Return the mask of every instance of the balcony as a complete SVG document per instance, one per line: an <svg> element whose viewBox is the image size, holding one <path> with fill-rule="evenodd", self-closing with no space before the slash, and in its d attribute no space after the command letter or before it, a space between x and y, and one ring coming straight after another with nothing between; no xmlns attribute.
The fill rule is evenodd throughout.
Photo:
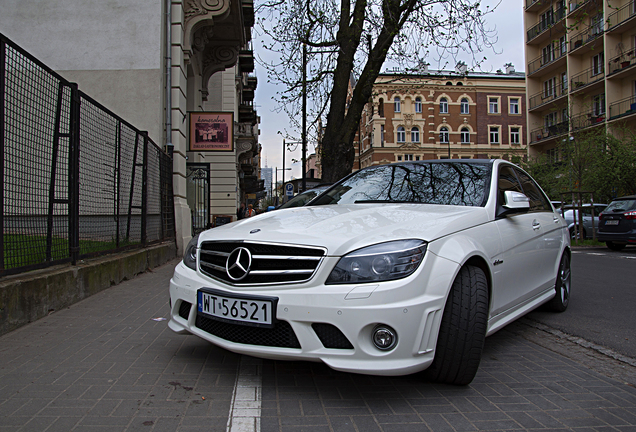
<svg viewBox="0 0 636 432"><path fill-rule="evenodd" d="M239 69L241 73L250 73L254 71L254 58L252 50L240 50L239 52L238 61Z"/></svg>
<svg viewBox="0 0 636 432"><path fill-rule="evenodd" d="M588 48L583 51L587 51L595 48L596 44L591 43L603 35L603 30L598 26L588 26L586 29L570 38L570 52L584 47ZM602 49L602 41L598 41L600 42L600 49Z"/></svg>
<svg viewBox="0 0 636 432"><path fill-rule="evenodd" d="M630 68L636 64L636 58L635 49L628 50L629 51L611 59L608 64L609 68L608 76L623 70Z"/></svg>
<svg viewBox="0 0 636 432"><path fill-rule="evenodd" d="M570 92L575 93L596 82L602 81L604 79L605 75L603 67L600 67L595 70L595 68L591 68L583 72L573 76L571 79L571 87Z"/></svg>
<svg viewBox="0 0 636 432"><path fill-rule="evenodd" d="M548 2L545 0L526 0L525 3L525 9L527 12L536 11L538 10Z"/></svg>
<svg viewBox="0 0 636 432"><path fill-rule="evenodd" d="M636 96L630 96L614 103L609 106L609 120L613 120L627 116L636 115Z"/></svg>
<svg viewBox="0 0 636 432"><path fill-rule="evenodd" d="M608 16L607 21L607 32L612 33L621 33L633 29L636 19L636 2L633 0Z"/></svg>
<svg viewBox="0 0 636 432"><path fill-rule="evenodd" d="M251 103L243 103L239 105L238 119L239 123L247 123L256 124L256 113Z"/></svg>
<svg viewBox="0 0 636 432"><path fill-rule="evenodd" d="M594 126L599 126L605 123L606 116L604 112L596 112L592 111L571 118L573 130L578 130Z"/></svg>
<svg viewBox="0 0 636 432"><path fill-rule="evenodd" d="M590 2L590 0L574 0L569 3L569 8L568 15L572 14L576 11L581 11L586 9L586 7Z"/></svg>
<svg viewBox="0 0 636 432"><path fill-rule="evenodd" d="M566 10L563 8L557 8L554 14L549 16L549 18L543 19L538 23L532 27L527 31L527 43L534 42L538 37L557 24L561 23L564 19ZM561 31L564 30L562 25L557 31Z"/></svg>
<svg viewBox="0 0 636 432"><path fill-rule="evenodd" d="M542 55L528 63L528 77L539 71L544 72L557 68L560 65L565 61L559 62L559 60L564 59L567 53L567 44L561 49L557 46L555 50L548 56Z"/></svg>
<svg viewBox="0 0 636 432"><path fill-rule="evenodd" d="M569 132L569 121L565 121L560 123L553 125L536 129L531 132L531 144L536 144L540 142L544 142L550 140L552 140Z"/></svg>
<svg viewBox="0 0 636 432"><path fill-rule="evenodd" d="M557 101L561 98L567 96L568 91L567 87L563 88L564 87L560 84L555 87L549 92L543 91L534 95L529 98L528 107L529 110L532 111L541 107L546 104Z"/></svg>

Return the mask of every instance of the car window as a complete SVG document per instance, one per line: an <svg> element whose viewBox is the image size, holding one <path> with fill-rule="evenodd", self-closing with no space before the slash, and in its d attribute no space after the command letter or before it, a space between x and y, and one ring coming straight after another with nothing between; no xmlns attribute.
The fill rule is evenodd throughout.
<svg viewBox="0 0 636 432"><path fill-rule="evenodd" d="M530 212L543 211L552 211L552 208L547 198L531 178L521 170L515 169L516 172L522 184L523 192L530 200Z"/></svg>
<svg viewBox="0 0 636 432"><path fill-rule="evenodd" d="M636 209L636 199L626 199L624 200L617 200L612 202L606 207L604 211L605 213L610 212L620 212L629 210Z"/></svg>
<svg viewBox="0 0 636 432"><path fill-rule="evenodd" d="M504 197L504 192L508 191L519 192L523 193L521 186L511 166L504 165L500 168L498 180L498 206L502 206L505 202Z"/></svg>
<svg viewBox="0 0 636 432"><path fill-rule="evenodd" d="M484 206L487 200L491 174L491 165L486 163L453 163L433 162L431 163L393 164L369 168L356 172L319 197L309 205L344 204L394 202L471 206Z"/></svg>

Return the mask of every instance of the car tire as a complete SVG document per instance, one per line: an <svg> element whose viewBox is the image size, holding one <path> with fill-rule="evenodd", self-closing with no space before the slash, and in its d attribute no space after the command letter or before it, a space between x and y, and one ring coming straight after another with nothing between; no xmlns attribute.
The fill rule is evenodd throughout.
<svg viewBox="0 0 636 432"><path fill-rule="evenodd" d="M436 382L459 385L468 385L476 375L482 354L487 326L488 308L488 288L485 274L480 268L468 265L462 268L454 281L443 312L433 363L424 373L425 377L430 380Z"/></svg>
<svg viewBox="0 0 636 432"><path fill-rule="evenodd" d="M571 284L571 274L570 257L568 253L564 252L561 259L555 284L556 296L548 303L548 307L553 311L558 312L562 312L566 310L569 304Z"/></svg>
<svg viewBox="0 0 636 432"><path fill-rule="evenodd" d="M624 244L618 244L607 240L606 245L610 250L616 251L620 251L624 249L626 245Z"/></svg>
<svg viewBox="0 0 636 432"><path fill-rule="evenodd" d="M580 231L577 227L578 234L578 238L581 239L586 239L586 233L584 228L581 228ZM575 236L574 227L572 227L569 229L571 241L572 240L575 240Z"/></svg>

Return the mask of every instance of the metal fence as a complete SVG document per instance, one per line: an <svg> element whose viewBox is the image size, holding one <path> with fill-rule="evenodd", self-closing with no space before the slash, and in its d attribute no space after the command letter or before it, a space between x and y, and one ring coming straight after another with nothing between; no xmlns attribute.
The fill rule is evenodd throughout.
<svg viewBox="0 0 636 432"><path fill-rule="evenodd" d="M175 237L171 158L142 132L108 110L9 40L0 33L0 173L2 180L0 191L0 229L0 276L66 262L73 262L86 257L143 246Z"/></svg>

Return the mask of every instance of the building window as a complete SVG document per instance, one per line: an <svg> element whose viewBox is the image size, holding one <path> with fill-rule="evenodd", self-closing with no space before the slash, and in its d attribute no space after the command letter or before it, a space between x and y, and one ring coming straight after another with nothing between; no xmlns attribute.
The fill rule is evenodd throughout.
<svg viewBox="0 0 636 432"><path fill-rule="evenodd" d="M558 162L558 152L557 148L551 148L553 149L549 149L546 151L546 155L547 157L549 162L555 163Z"/></svg>
<svg viewBox="0 0 636 432"><path fill-rule="evenodd" d="M510 110L510 114L518 114L520 113L519 104L519 98L512 98L509 101L510 106L509 108Z"/></svg>
<svg viewBox="0 0 636 432"><path fill-rule="evenodd" d="M415 112L418 113L422 113L422 101L420 97L417 97L415 100Z"/></svg>
<svg viewBox="0 0 636 432"><path fill-rule="evenodd" d="M415 143L419 143L420 141L420 137L419 130L417 127L413 127L411 130L411 142Z"/></svg>
<svg viewBox="0 0 636 432"><path fill-rule="evenodd" d="M556 125L557 121L557 114L556 112L552 112L548 114L547 114L544 119L546 129L550 127L551 126Z"/></svg>
<svg viewBox="0 0 636 432"><path fill-rule="evenodd" d="M490 134L489 132L490 140L490 144L498 144L500 143L499 138L499 127L497 126L492 126L489 128Z"/></svg>
<svg viewBox="0 0 636 432"><path fill-rule="evenodd" d="M418 161L420 160L420 156L415 156L415 160Z"/></svg>
<svg viewBox="0 0 636 432"><path fill-rule="evenodd" d="M381 146L384 146L385 138L385 130L384 125L380 125L380 132Z"/></svg>
<svg viewBox="0 0 636 432"><path fill-rule="evenodd" d="M604 53L602 52L592 57L592 76L598 75L603 73L604 71Z"/></svg>
<svg viewBox="0 0 636 432"><path fill-rule="evenodd" d="M399 97L395 97L394 100L394 112L398 113L401 112L401 102Z"/></svg>
<svg viewBox="0 0 636 432"><path fill-rule="evenodd" d="M593 102L593 113L596 117L597 116L605 114L605 94L599 94L594 97Z"/></svg>
<svg viewBox="0 0 636 432"><path fill-rule="evenodd" d="M397 142L400 143L404 143L406 140L405 128L403 126L399 126L397 129Z"/></svg>
<svg viewBox="0 0 636 432"><path fill-rule="evenodd" d="M554 23L554 13L552 9L550 9L540 15L541 29L546 29Z"/></svg>
<svg viewBox="0 0 636 432"><path fill-rule="evenodd" d="M510 130L510 144L520 144L520 128L516 127L512 127Z"/></svg>
<svg viewBox="0 0 636 432"><path fill-rule="evenodd" d="M604 14L600 13L591 18L590 23L590 34L593 36L600 35L603 31L603 15Z"/></svg>
<svg viewBox="0 0 636 432"><path fill-rule="evenodd" d="M443 143L449 143L449 133L448 128L444 127L443 126L440 130L440 142Z"/></svg>
<svg viewBox="0 0 636 432"><path fill-rule="evenodd" d="M402 161L402 156L400 155L397 156L397 161L400 162L398 161Z"/></svg>
<svg viewBox="0 0 636 432"><path fill-rule="evenodd" d="M466 144L470 143L470 132L468 128L465 127L461 129L460 134L461 138L461 142L462 144Z"/></svg>
<svg viewBox="0 0 636 432"><path fill-rule="evenodd" d="M407 161L413 161L413 154L405 154L404 156L404 160Z"/></svg>
<svg viewBox="0 0 636 432"><path fill-rule="evenodd" d="M564 56L567 52L567 45L565 36L561 36L559 40L559 56Z"/></svg>
<svg viewBox="0 0 636 432"><path fill-rule="evenodd" d="M489 100L489 113L494 114L500 113L499 112L499 98L495 97L490 97Z"/></svg>
<svg viewBox="0 0 636 432"><path fill-rule="evenodd" d="M544 98L550 97L554 95L554 93L556 85L556 77L553 77L544 82Z"/></svg>
<svg viewBox="0 0 636 432"><path fill-rule="evenodd" d="M460 108L460 113L463 114L469 114L469 102L467 98L463 98L461 99Z"/></svg>
<svg viewBox="0 0 636 432"><path fill-rule="evenodd" d="M563 72L561 75L561 79L562 91L561 93L562 95L566 93L568 88L568 79L567 72Z"/></svg>
<svg viewBox="0 0 636 432"><path fill-rule="evenodd" d="M549 44L542 49L542 65L546 65L554 60L553 47L552 43Z"/></svg>
<svg viewBox="0 0 636 432"><path fill-rule="evenodd" d="M381 97L379 100L378 109L378 115L383 118L384 116L384 101Z"/></svg>
<svg viewBox="0 0 636 432"><path fill-rule="evenodd" d="M440 112L441 114L448 113L448 102L446 98L441 98L440 101Z"/></svg>
<svg viewBox="0 0 636 432"><path fill-rule="evenodd" d="M566 108L565 107L562 111L562 117L561 115L562 122L567 122L569 119L568 113L568 109Z"/></svg>

